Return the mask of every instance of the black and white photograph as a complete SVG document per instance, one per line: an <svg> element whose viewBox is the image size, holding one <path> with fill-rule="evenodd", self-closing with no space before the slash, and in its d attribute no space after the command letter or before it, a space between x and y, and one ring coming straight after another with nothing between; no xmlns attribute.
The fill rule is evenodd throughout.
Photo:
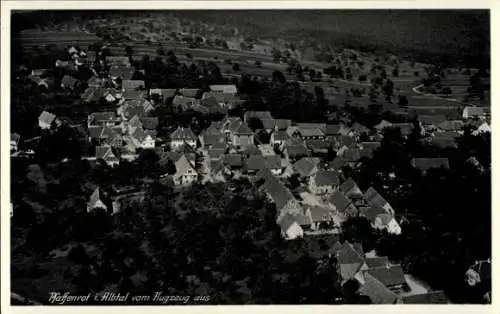
<svg viewBox="0 0 500 314"><path fill-rule="evenodd" d="M3 173L10 181L9 215L10 251L9 272L10 306L154 306L253 305L492 304L492 194L490 9L160 9L79 9L61 6L57 9L10 10L10 87L10 173Z"/></svg>

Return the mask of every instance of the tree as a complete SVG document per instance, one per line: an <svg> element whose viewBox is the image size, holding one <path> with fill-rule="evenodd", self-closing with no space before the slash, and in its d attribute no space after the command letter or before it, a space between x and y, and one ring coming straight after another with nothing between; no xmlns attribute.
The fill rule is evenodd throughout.
<svg viewBox="0 0 500 314"><path fill-rule="evenodd" d="M252 117L248 119L248 125L252 131L254 131L259 130L264 128L263 122L258 118L256 117Z"/></svg>
<svg viewBox="0 0 500 314"><path fill-rule="evenodd" d="M399 69L400 68L396 67L392 70L392 76L394 77L398 77L399 75Z"/></svg>

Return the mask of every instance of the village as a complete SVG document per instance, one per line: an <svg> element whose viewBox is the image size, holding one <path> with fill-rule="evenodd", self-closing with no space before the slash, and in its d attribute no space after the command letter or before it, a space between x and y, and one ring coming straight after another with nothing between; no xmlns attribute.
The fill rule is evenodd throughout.
<svg viewBox="0 0 500 314"><path fill-rule="evenodd" d="M350 118L332 119L325 115L324 122L301 122L272 115L270 111L241 111L240 115L229 114L244 103L237 85L231 83L209 85L205 88L154 88L145 82L144 69L135 69L130 57L113 55L102 56L97 63L81 47L69 46L66 60L57 60L54 67L65 72L60 86L53 86L54 80L47 69L32 69L28 77L35 84L46 89L57 88L73 94L80 89L82 82L73 76L83 67L91 69L92 73L79 97L83 103L100 103L102 109L91 112L82 124L70 122L49 110L40 111L37 126L42 134L51 134L64 126L81 130L93 152L79 157L101 167L117 167L124 162L134 162L145 150L156 154L160 163L174 167L158 176L162 183L173 186L179 196L193 184L224 183L228 191L234 190L234 182L243 178L268 197L269 201L276 205L275 220L284 240L300 242L303 238L342 234L342 224L350 218L359 217L367 219L374 230L398 236L404 231L404 209L393 206L386 200L386 192L372 187L362 190L354 178L345 174L345 169L359 169L380 147L387 130L397 129L405 140L417 132L421 142L441 148L456 147L456 140L468 127L474 136L491 132L489 112L482 107L471 105L464 106L460 119L434 116L419 116L417 120L410 122L389 121L381 118L375 126L368 127ZM336 259L340 287L356 280L360 287L356 292L377 304L450 303L442 290L435 291L405 272L400 264L391 262L387 256L378 256L375 250L365 252L361 243L338 242L328 250ZM87 211L90 216L98 211L113 215L119 213L123 203L143 200L147 195L147 186L125 186L101 187L97 185L87 191ZM196 120L172 126L161 125L161 117L155 116L156 109L167 107L182 111L193 111L203 115L216 114L223 118L212 122L205 128L201 128ZM10 149L12 158L31 158L37 154L36 148L25 144L32 141L12 132ZM432 169L448 169L450 165L448 158L424 157L411 159L411 166L424 174ZM484 260L472 265L464 276L471 287L489 275L490 261ZM169 128L168 136L159 135L159 127ZM475 158L471 156L470 163L483 168ZM396 175L390 174L387 180L397 180ZM11 217L17 216L11 205Z"/></svg>

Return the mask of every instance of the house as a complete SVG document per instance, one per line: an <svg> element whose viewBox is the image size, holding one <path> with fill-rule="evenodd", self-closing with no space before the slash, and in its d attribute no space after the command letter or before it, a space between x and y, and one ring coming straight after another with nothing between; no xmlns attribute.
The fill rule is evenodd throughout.
<svg viewBox="0 0 500 314"><path fill-rule="evenodd" d="M433 168L440 168L449 169L449 163L448 158L414 158L411 162L412 166L418 169L424 173Z"/></svg>
<svg viewBox="0 0 500 314"><path fill-rule="evenodd" d="M16 133L11 133L10 150L12 152L16 152L18 150L18 146L20 139L20 135Z"/></svg>
<svg viewBox="0 0 500 314"><path fill-rule="evenodd" d="M146 95L146 91L142 90L130 89L126 89L123 91L122 98L125 100L140 100L145 99Z"/></svg>
<svg viewBox="0 0 500 314"><path fill-rule="evenodd" d="M87 204L87 212L89 213L97 209L101 209L105 211L107 211L107 207L101 199L100 196L100 190L98 186L91 195Z"/></svg>
<svg viewBox="0 0 500 314"><path fill-rule="evenodd" d="M442 122L437 125L437 131L440 132L447 132L445 131L454 132L461 132L463 127L464 127L464 122L460 120L447 120Z"/></svg>
<svg viewBox="0 0 500 314"><path fill-rule="evenodd" d="M370 130L368 128L361 124L357 122L356 122L352 125L351 125L350 129L355 135L359 136L362 134L366 134L370 133Z"/></svg>
<svg viewBox="0 0 500 314"><path fill-rule="evenodd" d="M364 199L369 205L383 208L386 212L392 215L394 215L394 210L390 204L372 187L370 187L365 193L363 196Z"/></svg>
<svg viewBox="0 0 500 314"><path fill-rule="evenodd" d="M245 171L248 173L256 173L261 170L265 169L269 169L273 175L280 175L282 172L282 166L280 157L276 155L269 155L265 156L259 155L251 155L245 162Z"/></svg>
<svg viewBox="0 0 500 314"><path fill-rule="evenodd" d="M293 166L296 173L297 173L302 177L308 177L313 175L318 171L320 160L319 158L304 157L299 160L295 162Z"/></svg>
<svg viewBox="0 0 500 314"><path fill-rule="evenodd" d="M309 178L308 186L310 191L315 194L324 194L333 192L338 190L340 182L337 172L326 170L318 170L314 175Z"/></svg>
<svg viewBox="0 0 500 314"><path fill-rule="evenodd" d="M111 67L109 70L109 75L112 80L116 80L119 78L123 80L131 80L135 72L133 68L119 66L117 67Z"/></svg>
<svg viewBox="0 0 500 314"><path fill-rule="evenodd" d="M400 226L393 215L387 213L384 208L372 205L367 207L360 207L360 215L366 217L371 223L372 228L380 230L385 230L389 233L399 235L402 231Z"/></svg>
<svg viewBox="0 0 500 314"><path fill-rule="evenodd" d="M343 124L327 124L325 134L328 140L333 143L339 142L341 137L343 136L350 137L354 136L354 133L350 128Z"/></svg>
<svg viewBox="0 0 500 314"><path fill-rule="evenodd" d="M456 148L457 146L456 140L456 136L441 135L441 133L436 133L438 134L427 138L423 141L435 146L436 146L440 148ZM447 133L449 132L445 132L443 133ZM454 133L457 134L458 136L458 133Z"/></svg>
<svg viewBox="0 0 500 314"><path fill-rule="evenodd" d="M257 147L260 151L263 156L273 155L277 155L276 154L274 150L273 145L269 144L259 144Z"/></svg>
<svg viewBox="0 0 500 314"><path fill-rule="evenodd" d="M288 138L288 134L285 131L281 130L277 130L279 131L274 131L271 135L270 139L270 143L273 145L277 145L281 146L285 143Z"/></svg>
<svg viewBox="0 0 500 314"><path fill-rule="evenodd" d="M237 122L231 126L231 141L232 145L239 149L245 149L249 147L254 145L254 138L253 133L246 122Z"/></svg>
<svg viewBox="0 0 500 314"><path fill-rule="evenodd" d="M339 173L343 172L342 171L342 169L346 164L345 160L341 157L343 156L336 156L334 160L330 162L327 166L328 169L333 170Z"/></svg>
<svg viewBox="0 0 500 314"><path fill-rule="evenodd" d="M173 176L173 181L175 185L188 185L194 183L198 178L198 174L195 169L191 162L187 159L185 155L182 155L175 163L176 172Z"/></svg>
<svg viewBox="0 0 500 314"><path fill-rule="evenodd" d="M78 81L78 80L68 75L64 75L61 81L61 87L65 89L70 89L72 90L76 88Z"/></svg>
<svg viewBox="0 0 500 314"><path fill-rule="evenodd" d="M176 95L173 100L172 103L173 106L176 107L182 108L182 110L186 110L189 109L194 106L197 102L195 98L186 97L181 95Z"/></svg>
<svg viewBox="0 0 500 314"><path fill-rule="evenodd" d="M368 269L369 268L385 267L389 266L389 261L387 256L384 256L380 257L366 257L365 259L365 263Z"/></svg>
<svg viewBox="0 0 500 314"><path fill-rule="evenodd" d="M285 149L284 151L289 158L293 160L296 160L309 155L309 152L305 144L305 142L299 139L290 139L285 142Z"/></svg>
<svg viewBox="0 0 500 314"><path fill-rule="evenodd" d="M483 122L478 128L471 133L476 136L477 135L485 133L491 133L491 129L490 125L486 122Z"/></svg>
<svg viewBox="0 0 500 314"><path fill-rule="evenodd" d="M338 272L341 285L343 285L350 280L355 278L356 275L363 269L364 263L364 255L362 247L359 243L352 244L346 241L337 249L336 249L333 255L337 260L337 272Z"/></svg>
<svg viewBox="0 0 500 314"><path fill-rule="evenodd" d="M486 114L485 113L484 108L480 107L466 106L463 110L462 117L464 120L476 118L483 120L486 118Z"/></svg>
<svg viewBox="0 0 500 314"><path fill-rule="evenodd" d="M109 166L114 166L118 164L119 164L119 159L112 150L111 146L106 145L108 146L97 146L96 149L96 160L102 160Z"/></svg>
<svg viewBox="0 0 500 314"><path fill-rule="evenodd" d="M329 150L331 147L331 143L323 139L310 139L305 141L308 148L313 154L320 154L324 155L328 154Z"/></svg>
<svg viewBox="0 0 500 314"><path fill-rule="evenodd" d="M381 282L369 273L364 275L364 283L360 287L357 292L360 296L365 296L369 299L371 304L397 304L398 296Z"/></svg>
<svg viewBox="0 0 500 314"><path fill-rule="evenodd" d="M159 121L158 117L141 117L140 119L142 123L142 127L147 130L156 130L158 126L159 122Z"/></svg>
<svg viewBox="0 0 500 314"><path fill-rule="evenodd" d="M409 295L403 296L399 298L398 303L399 304L450 304L450 303L442 290L437 291L433 291L419 294Z"/></svg>
<svg viewBox="0 0 500 314"><path fill-rule="evenodd" d="M143 89L145 85L144 81L142 80L123 79L122 82L121 86L124 91L130 90L134 90Z"/></svg>
<svg viewBox="0 0 500 314"><path fill-rule="evenodd" d="M491 281L491 260L487 260L477 261L466 271L465 275L465 279L469 286L474 287L482 282L486 282Z"/></svg>
<svg viewBox="0 0 500 314"><path fill-rule="evenodd" d="M425 131L431 133L437 130L438 128L437 126L441 123L447 120L447 118L443 115L419 115L419 121Z"/></svg>
<svg viewBox="0 0 500 314"><path fill-rule="evenodd" d="M340 185L339 190L347 197L353 200L363 198L363 194L361 190L354 180L350 177Z"/></svg>
<svg viewBox="0 0 500 314"><path fill-rule="evenodd" d="M176 150L185 145L186 144L194 148L196 147L197 138L196 137L192 131L190 127L183 127L179 126L171 135L171 142L170 144L172 149Z"/></svg>
<svg viewBox="0 0 500 314"><path fill-rule="evenodd" d="M98 137L99 143L109 145L113 147L121 147L123 142L123 139L121 133L121 128L119 127L112 127L104 126L101 132Z"/></svg>
<svg viewBox="0 0 500 314"><path fill-rule="evenodd" d="M398 294L399 293L408 291L409 287L406 281L402 267L399 265L395 265L391 266L385 266L374 268L370 268L365 272L370 275L392 291Z"/></svg>
<svg viewBox="0 0 500 314"><path fill-rule="evenodd" d="M38 119L40 128L45 130L50 129L53 123L58 123L58 121L55 115L49 112L45 111L43 111L39 117Z"/></svg>
<svg viewBox="0 0 500 314"><path fill-rule="evenodd" d="M202 90L200 89L195 89L183 88L179 90L179 94L187 98L195 99L199 99L201 96Z"/></svg>
<svg viewBox="0 0 500 314"><path fill-rule="evenodd" d="M302 212L302 208L300 204L294 197L290 190L283 185L276 177L272 176L266 180L262 186L262 188L273 202L275 203L277 212L277 224L287 215L291 215L295 216L300 214Z"/></svg>
<svg viewBox="0 0 500 314"><path fill-rule="evenodd" d="M358 214L358 210L354 205L343 193L339 191L336 191L328 197L328 202L335 211L343 217L353 217L357 215Z"/></svg>
<svg viewBox="0 0 500 314"><path fill-rule="evenodd" d="M225 143L225 138L223 134L218 130L215 128L211 127L207 128L199 137L200 142L201 146L208 149L212 148L215 144L222 143L226 144Z"/></svg>
<svg viewBox="0 0 500 314"><path fill-rule="evenodd" d="M302 238L304 234L303 230L297 221L294 216L288 214L283 216L283 217L279 222L282 237L287 240L293 240L298 238Z"/></svg>
<svg viewBox="0 0 500 314"><path fill-rule="evenodd" d="M364 158L372 158L373 151L372 150L368 150L356 148L347 148L340 153L338 151L338 154L344 159L345 163L352 167L358 167L361 162L363 157Z"/></svg>
<svg viewBox="0 0 500 314"><path fill-rule="evenodd" d="M175 97L175 95L177 91L176 89L168 89L152 88L151 90L150 88L149 95L153 98L156 94L160 101L161 102L165 102L169 99Z"/></svg>
<svg viewBox="0 0 500 314"><path fill-rule="evenodd" d="M212 92L220 93L237 94L237 89L236 85L210 85L209 87Z"/></svg>
<svg viewBox="0 0 500 314"><path fill-rule="evenodd" d="M226 154L228 155L223 155L222 158L223 163L228 166L231 170L237 170L241 169L244 165L244 163L243 156L239 154Z"/></svg>
<svg viewBox="0 0 500 314"><path fill-rule="evenodd" d="M121 119L114 113L116 112L94 112L89 115L87 119L87 123L88 127L93 126L106 126L110 127L118 125L121 121Z"/></svg>
<svg viewBox="0 0 500 314"><path fill-rule="evenodd" d="M134 142L134 144L135 144L143 149L152 149L156 146L155 145L156 136L153 134L144 130L143 128L139 127L135 129L135 130L130 136Z"/></svg>
<svg viewBox="0 0 500 314"><path fill-rule="evenodd" d="M314 139L325 139L326 124L316 123L300 123L295 126L292 126L287 129L287 132L290 137L299 137L305 140Z"/></svg>

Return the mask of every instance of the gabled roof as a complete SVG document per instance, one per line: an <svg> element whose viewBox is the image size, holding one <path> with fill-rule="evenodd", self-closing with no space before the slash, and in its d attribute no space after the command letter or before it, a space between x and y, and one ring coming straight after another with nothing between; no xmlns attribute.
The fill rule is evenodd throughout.
<svg viewBox="0 0 500 314"><path fill-rule="evenodd" d="M357 263L362 264L364 261L364 255L361 247L361 251L359 251L359 245L355 247L355 246L347 241L345 241L342 245L337 251L336 253L337 261L338 264L350 264Z"/></svg>
<svg viewBox="0 0 500 314"><path fill-rule="evenodd" d="M141 142L143 142L146 137L146 134L142 128L139 127L135 129L135 131L130 135L138 141Z"/></svg>
<svg viewBox="0 0 500 314"><path fill-rule="evenodd" d="M414 167L420 170L425 171L432 168L439 168L443 167L446 169L450 168L449 167L449 163L448 158L413 158L411 162L413 167Z"/></svg>
<svg viewBox="0 0 500 314"><path fill-rule="evenodd" d="M130 105L126 105L124 109L123 110L123 117L124 115L125 119L129 119L136 115L140 117L142 117L146 115L146 112L143 106L138 105L134 106Z"/></svg>
<svg viewBox="0 0 500 314"><path fill-rule="evenodd" d="M397 299L397 295L389 289L382 283L373 276L369 274L365 274L365 283L358 289L358 294L369 297L371 303L376 304L394 304Z"/></svg>
<svg viewBox="0 0 500 314"><path fill-rule="evenodd" d="M345 160L341 157L343 156L337 156L329 165L329 166L335 168L333 169L340 170L345 164Z"/></svg>
<svg viewBox="0 0 500 314"><path fill-rule="evenodd" d="M363 194L361 190L354 180L350 177L340 185L340 189L344 194L346 196L350 198L362 198Z"/></svg>
<svg viewBox="0 0 500 314"><path fill-rule="evenodd" d="M334 205L337 211L342 212L343 212L351 205L351 201L341 192L340 191L336 191L330 196L328 200L330 204Z"/></svg>
<svg viewBox="0 0 500 314"><path fill-rule="evenodd" d="M175 162L176 171L175 175L176 177L182 175L188 171L189 170L195 170L193 166L189 160L188 160L184 154L182 154L182 156L176 161Z"/></svg>
<svg viewBox="0 0 500 314"><path fill-rule="evenodd" d="M138 115L134 115L128 122L129 127L137 127L142 126L142 123L140 117Z"/></svg>
<svg viewBox="0 0 500 314"><path fill-rule="evenodd" d="M443 291L431 291L433 292L428 292L426 293L413 295L405 296L402 297L402 303L405 304L449 304L448 300Z"/></svg>
<svg viewBox="0 0 500 314"><path fill-rule="evenodd" d="M113 139L119 137L121 137L120 133L118 133L117 129L105 126L104 126L100 135L100 138L107 139Z"/></svg>
<svg viewBox="0 0 500 314"><path fill-rule="evenodd" d="M88 206L92 208L100 201L101 201L100 196L100 190L98 186L91 195L88 202Z"/></svg>
<svg viewBox="0 0 500 314"><path fill-rule="evenodd" d="M308 150L305 144L305 142L301 141L297 141L288 139L286 143L286 149L289 156L293 158L299 156L307 156L308 154Z"/></svg>
<svg viewBox="0 0 500 314"><path fill-rule="evenodd" d="M129 89L125 89L125 90L123 93L122 98L126 100L132 100L145 99L146 93L146 91L141 90Z"/></svg>
<svg viewBox="0 0 500 314"><path fill-rule="evenodd" d="M143 126L144 129L151 130L156 130L157 127L159 123L159 121L158 117L142 117L141 119Z"/></svg>
<svg viewBox="0 0 500 314"><path fill-rule="evenodd" d="M328 186L339 185L340 181L338 176L336 172L325 170L319 170L314 176L313 178L317 186Z"/></svg>
<svg viewBox="0 0 500 314"><path fill-rule="evenodd" d="M420 115L419 118L420 123L425 126L431 125L433 125L437 126L438 124L447 120L445 116L441 115Z"/></svg>
<svg viewBox="0 0 500 314"><path fill-rule="evenodd" d="M382 207L374 205L370 205L372 206L360 207L360 215L361 215L367 218L371 223L375 222L376 218L381 216L387 214L386 210Z"/></svg>
<svg viewBox="0 0 500 314"><path fill-rule="evenodd" d="M369 274L379 281L387 287L398 285L407 284L402 267L398 265L386 267L371 268L367 270L368 275Z"/></svg>
<svg viewBox="0 0 500 314"><path fill-rule="evenodd" d="M180 95L176 95L173 100L172 103L174 106L178 106L189 107L193 105L196 101L196 99L195 98L187 97Z"/></svg>
<svg viewBox="0 0 500 314"><path fill-rule="evenodd" d="M103 126L89 126L88 129L89 137L97 139L101 137L102 132L104 128Z"/></svg>
<svg viewBox="0 0 500 314"><path fill-rule="evenodd" d="M288 139L288 134L284 131L280 131L282 130L273 133L273 139L276 141L284 141Z"/></svg>
<svg viewBox="0 0 500 314"><path fill-rule="evenodd" d="M392 123L386 120L382 120L382 121L378 123L378 124L373 127L378 130L383 130L381 129L387 128L392 126Z"/></svg>
<svg viewBox="0 0 500 314"><path fill-rule="evenodd" d="M279 224L281 228L282 232L286 232L291 226L297 223L296 219L294 216L287 214L283 216L284 217L280 220Z"/></svg>
<svg viewBox="0 0 500 314"><path fill-rule="evenodd" d="M183 88L179 90L179 92L180 94L185 97L194 99L199 97L201 93L201 89L193 89L187 88Z"/></svg>
<svg viewBox="0 0 500 314"><path fill-rule="evenodd" d="M484 109L485 108L479 107L468 106L464 108L464 115L466 112L468 116L480 116L485 114Z"/></svg>
<svg viewBox="0 0 500 314"><path fill-rule="evenodd" d="M238 135L248 135L253 134L252 130L249 127L247 123L243 122L241 122L235 132L237 136Z"/></svg>
<svg viewBox="0 0 500 314"><path fill-rule="evenodd" d="M324 133L326 130L326 123L296 123L296 127L301 130L313 129L317 129L321 131L324 135Z"/></svg>
<svg viewBox="0 0 500 314"><path fill-rule="evenodd" d="M295 171L300 175L305 177L313 175L317 169L317 167L319 163L319 159L317 158L303 157L293 165Z"/></svg>
<svg viewBox="0 0 500 314"><path fill-rule="evenodd" d="M56 118L57 117L53 114L49 112L45 111L43 111L39 117L38 119L39 121L47 124L51 124Z"/></svg>
<svg viewBox="0 0 500 314"><path fill-rule="evenodd" d="M445 131L459 131L463 128L464 124L463 121L459 120L448 120L442 122L437 125L438 128Z"/></svg>
<svg viewBox="0 0 500 314"><path fill-rule="evenodd" d="M88 119L91 121L99 122L106 121L112 121L118 118L117 117L115 113L116 112L95 112L90 114Z"/></svg>
<svg viewBox="0 0 500 314"><path fill-rule="evenodd" d="M438 147L443 148L451 147L455 147L458 145L453 137L443 136L434 136L429 139L429 143Z"/></svg>
<svg viewBox="0 0 500 314"><path fill-rule="evenodd" d="M326 127L326 135L344 135L344 136L349 134L351 130L350 129L350 128L343 124L334 124L336 125L331 124L327 124Z"/></svg>
<svg viewBox="0 0 500 314"><path fill-rule="evenodd" d="M126 56L107 56L106 59L107 62L113 65L122 66L130 66L130 61L128 57Z"/></svg>
<svg viewBox="0 0 500 314"><path fill-rule="evenodd" d="M365 260L366 265L367 263L368 268L385 267L390 264L387 256L383 256L385 257L378 257L366 258Z"/></svg>
<svg viewBox="0 0 500 314"><path fill-rule="evenodd" d="M227 154L229 155L224 155L223 160L224 163L232 167L242 167L243 165L243 156L238 154Z"/></svg>
<svg viewBox="0 0 500 314"><path fill-rule="evenodd" d="M316 206L313 206L309 207L310 213L311 218L313 222L317 222L322 221L326 217L333 217L333 212L327 207L314 205Z"/></svg>
<svg viewBox="0 0 500 314"><path fill-rule="evenodd" d="M375 206L381 207L387 210L388 209L393 210L389 203L372 187L371 187L365 192L364 197L365 199L370 205Z"/></svg>
<svg viewBox="0 0 500 314"><path fill-rule="evenodd" d="M65 75L62 79L61 84L65 86L66 87L74 88L76 84L79 81L74 78L68 75Z"/></svg>
<svg viewBox="0 0 500 314"><path fill-rule="evenodd" d="M303 137L319 137L324 136L324 131L318 128L298 128L298 130L299 134Z"/></svg>
<svg viewBox="0 0 500 314"><path fill-rule="evenodd" d="M196 141L196 137L192 131L190 127L183 127L179 126L171 135L171 140L180 141Z"/></svg>
<svg viewBox="0 0 500 314"><path fill-rule="evenodd" d="M380 147L381 146L381 142L361 142L360 144L363 150L364 149L365 149L373 151Z"/></svg>
<svg viewBox="0 0 500 314"><path fill-rule="evenodd" d="M124 80L129 80L133 77L134 71L132 68L126 67L111 67L109 70L109 75L112 77L121 77L123 81Z"/></svg>
<svg viewBox="0 0 500 314"><path fill-rule="evenodd" d="M96 159L112 160L117 158L113 152L110 146L97 146L96 149Z"/></svg>
<svg viewBox="0 0 500 314"><path fill-rule="evenodd" d="M371 131L368 128L361 124L357 122L355 122L350 128L352 131L360 134L363 133L368 133Z"/></svg>
<svg viewBox="0 0 500 314"><path fill-rule="evenodd" d="M144 87L144 82L143 80L139 80L123 79L122 82L122 87L125 91L130 90L138 89L142 87Z"/></svg>
<svg viewBox="0 0 500 314"><path fill-rule="evenodd" d="M263 186L264 190L268 193L275 204L279 213L290 201L295 200L291 192L276 178L271 178L268 180L266 180Z"/></svg>
<svg viewBox="0 0 500 314"><path fill-rule="evenodd" d="M263 128L267 130L276 128L275 127L276 123L274 118L265 118L261 119L263 126Z"/></svg>

